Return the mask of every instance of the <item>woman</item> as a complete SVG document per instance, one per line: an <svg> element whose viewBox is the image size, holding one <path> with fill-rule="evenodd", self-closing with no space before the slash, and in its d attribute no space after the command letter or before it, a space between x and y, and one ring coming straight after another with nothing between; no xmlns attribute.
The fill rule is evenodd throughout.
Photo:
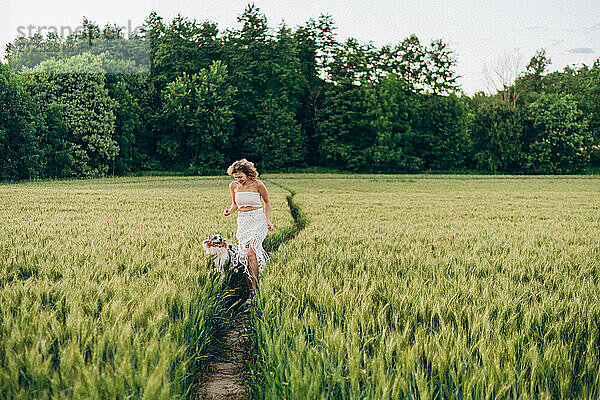
<svg viewBox="0 0 600 400"><path fill-rule="evenodd" d="M274 230L270 218L271 207L267 190L263 182L257 180L258 173L253 163L245 159L234 162L227 170L228 174L234 177L235 181L231 182L229 186L232 198L232 203L230 208L224 210L223 215L227 217L238 209L238 228L236 236L241 251L240 262L244 267L244 271L249 291L249 303L254 298L259 272L263 270L265 263L270 259L262 245L268 231ZM264 202L264 212L261 206L261 196Z"/></svg>

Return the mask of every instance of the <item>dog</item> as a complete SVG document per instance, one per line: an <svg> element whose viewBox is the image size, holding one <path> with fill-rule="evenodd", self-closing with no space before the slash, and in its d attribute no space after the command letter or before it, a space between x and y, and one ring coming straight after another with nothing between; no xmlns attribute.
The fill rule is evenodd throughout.
<svg viewBox="0 0 600 400"><path fill-rule="evenodd" d="M228 243L226 239L217 234L215 234L206 238L201 244L208 255L215 256L213 260L215 266L213 270L218 273L222 273L226 271L237 273L244 269L239 260L240 249L238 245Z"/></svg>

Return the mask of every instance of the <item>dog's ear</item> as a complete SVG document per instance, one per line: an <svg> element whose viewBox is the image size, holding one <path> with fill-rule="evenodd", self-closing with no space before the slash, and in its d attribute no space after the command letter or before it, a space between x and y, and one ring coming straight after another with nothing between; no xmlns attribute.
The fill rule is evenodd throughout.
<svg viewBox="0 0 600 400"><path fill-rule="evenodd" d="M202 242L202 246L207 254L211 254L209 253L209 249L207 245L211 238L209 238L211 237L207 238Z"/></svg>

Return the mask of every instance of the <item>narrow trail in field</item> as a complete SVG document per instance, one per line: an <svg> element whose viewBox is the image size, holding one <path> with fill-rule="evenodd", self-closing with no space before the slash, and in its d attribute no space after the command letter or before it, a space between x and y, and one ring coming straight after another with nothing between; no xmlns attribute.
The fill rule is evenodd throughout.
<svg viewBox="0 0 600 400"><path fill-rule="evenodd" d="M229 316L230 327L225 336L221 353L217 359L208 366L207 373L192 385L192 394L191 398L219 400L223 399L240 400L250 399L251 395L249 388L246 382L248 374L246 368L249 357L248 350L248 337L247 333L248 321L248 309L243 305L239 310L231 312ZM307 225L307 221L302 212L293 200L295 192L275 182L269 181L275 185L280 187L290 193L286 198L294 222L293 226L283 229L276 234L267 236L264 243L266 249L273 253L283 244L294 238Z"/></svg>
<svg viewBox="0 0 600 400"><path fill-rule="evenodd" d="M239 313L233 316L234 319L229 330L226 335L223 347L223 353L219 359L209 365L207 374L197 392L195 398L202 399L221 399L244 400L250 398L250 393L247 386L244 383L246 376L245 366L247 358L247 337L246 333L247 319L245 314Z"/></svg>

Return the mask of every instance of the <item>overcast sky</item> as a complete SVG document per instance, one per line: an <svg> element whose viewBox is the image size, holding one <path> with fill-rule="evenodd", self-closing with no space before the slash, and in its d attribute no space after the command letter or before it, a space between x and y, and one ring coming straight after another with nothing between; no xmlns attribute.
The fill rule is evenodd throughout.
<svg viewBox="0 0 600 400"><path fill-rule="evenodd" d="M461 83L465 93L470 94L485 88L482 71L484 64L492 65L499 56L505 53L517 53L521 55L523 68L538 48L544 47L553 62L551 69L562 70L567 64L590 65L600 57L600 2L596 0L496 1L426 0L412 1L374 0L369 1L347 0L322 1L258 0L253 2L266 14L270 27L276 27L282 20L292 28L322 14L330 14L338 27L338 39L342 40L351 36L362 42L372 41L376 46L399 42L414 32L424 43L439 38L446 40L458 55L457 72L462 76ZM77 27L84 16L102 26L107 23L137 26L154 10L169 22L177 13L200 21L207 20L216 22L221 30L237 26L237 18L243 11L248 1L120 0L98 0L94 1L74 0L0 0L0 48L3 56L5 45L19 35L19 27L37 26Z"/></svg>

